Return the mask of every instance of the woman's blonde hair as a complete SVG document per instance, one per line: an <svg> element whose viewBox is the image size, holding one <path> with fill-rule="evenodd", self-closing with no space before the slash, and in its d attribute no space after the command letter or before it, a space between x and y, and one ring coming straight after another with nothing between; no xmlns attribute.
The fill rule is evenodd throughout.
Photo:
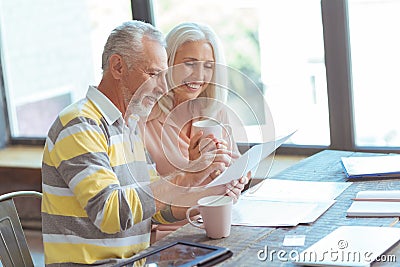
<svg viewBox="0 0 400 267"><path fill-rule="evenodd" d="M214 31L208 26L204 24L189 22L179 24L175 27L167 34L166 38L168 61L168 67L174 66L174 62L177 51L184 43L195 41L205 40L212 46L215 62L215 66L212 78L205 91L200 94L198 98L202 97L205 101L200 101L205 104L201 108L201 114L211 116L215 115L216 113L227 100L227 80L225 60L223 49L219 39ZM173 107L173 97L174 91L170 90L167 95L162 98L159 102L160 109L166 113L171 111ZM173 90L174 86L172 81L171 72L168 72L167 77L168 87Z"/></svg>

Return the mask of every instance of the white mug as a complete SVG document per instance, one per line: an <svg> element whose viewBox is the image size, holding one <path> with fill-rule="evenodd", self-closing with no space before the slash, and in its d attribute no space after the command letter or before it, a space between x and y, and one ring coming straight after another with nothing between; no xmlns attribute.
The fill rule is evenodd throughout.
<svg viewBox="0 0 400 267"><path fill-rule="evenodd" d="M203 120L197 121L192 124L192 125L194 133L195 134L200 131L203 131L203 137L205 137L211 134L212 134L218 139L223 139L227 137L228 137L229 140L231 137L232 131L230 126L226 124L219 123L218 121L210 119L207 119Z"/></svg>
<svg viewBox="0 0 400 267"><path fill-rule="evenodd" d="M202 198L197 201L198 205L194 206L190 208L186 211L186 217L191 225L205 230L208 237L215 239L226 237L230 236L232 211L233 199L228 196L221 196L217 195L215 196L210 196ZM199 211L202 217L203 222L202 224L192 220L190 217L190 212L194 210Z"/></svg>
<svg viewBox="0 0 400 267"><path fill-rule="evenodd" d="M223 126L219 123L216 121L209 119L205 119L207 120L201 120L193 123L192 125L195 134L200 131L203 131L203 137L212 134L218 139L222 139L222 134Z"/></svg>

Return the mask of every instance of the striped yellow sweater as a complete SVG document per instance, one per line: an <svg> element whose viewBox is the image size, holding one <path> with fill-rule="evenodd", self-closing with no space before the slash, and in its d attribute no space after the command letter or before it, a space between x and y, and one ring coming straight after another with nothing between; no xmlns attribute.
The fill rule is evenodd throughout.
<svg viewBox="0 0 400 267"><path fill-rule="evenodd" d="M130 257L149 246L151 221L152 218L164 224L174 219L160 212L156 213L152 193L148 186L150 180L158 179L155 169L148 158L140 138L129 130L116 107L94 87L90 87L86 98L66 108L58 117L49 131L44 151L42 166L42 188L43 192L42 209L42 220L45 261L47 266L80 266L85 264L108 265L114 264L124 258Z"/></svg>

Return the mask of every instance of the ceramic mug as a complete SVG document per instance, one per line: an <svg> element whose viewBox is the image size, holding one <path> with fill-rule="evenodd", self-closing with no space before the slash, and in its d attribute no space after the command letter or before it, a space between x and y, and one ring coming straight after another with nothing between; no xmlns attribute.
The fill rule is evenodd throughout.
<svg viewBox="0 0 400 267"><path fill-rule="evenodd" d="M206 120L201 120L193 123L192 125L194 133L195 134L200 131L203 131L203 135L202 138L203 138L211 134L213 134L215 138L220 139L218 140L224 139L230 143L231 143L232 135L232 130L230 126L231 125L226 124L218 123L220 122L210 119L204 119ZM200 147L204 146L208 143L206 142L202 144L200 144Z"/></svg>
<svg viewBox="0 0 400 267"><path fill-rule="evenodd" d="M194 122L192 125L195 134L200 131L203 131L203 137L213 134L217 139L222 139L223 135L223 125L214 120L208 119Z"/></svg>
<svg viewBox="0 0 400 267"><path fill-rule="evenodd" d="M191 225L205 230L208 237L215 239L226 237L230 236L231 223L232 211L233 199L228 196L217 196L210 196L202 198L198 200L197 205L190 208L186 211L186 217ZM202 217L203 223L200 223L191 219L190 216L191 211L199 211Z"/></svg>

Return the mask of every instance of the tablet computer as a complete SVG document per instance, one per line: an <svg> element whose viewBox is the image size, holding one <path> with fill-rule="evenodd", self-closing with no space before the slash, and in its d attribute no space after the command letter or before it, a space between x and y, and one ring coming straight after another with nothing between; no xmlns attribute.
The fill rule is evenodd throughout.
<svg viewBox="0 0 400 267"><path fill-rule="evenodd" d="M212 266L232 256L232 252L226 248L190 242L184 241L179 241L158 247L146 253L139 255L128 260L127 261L115 266L122 267L140 266L155 267L162 267L166 266L171 267L179 266L183 267L196 266Z"/></svg>

